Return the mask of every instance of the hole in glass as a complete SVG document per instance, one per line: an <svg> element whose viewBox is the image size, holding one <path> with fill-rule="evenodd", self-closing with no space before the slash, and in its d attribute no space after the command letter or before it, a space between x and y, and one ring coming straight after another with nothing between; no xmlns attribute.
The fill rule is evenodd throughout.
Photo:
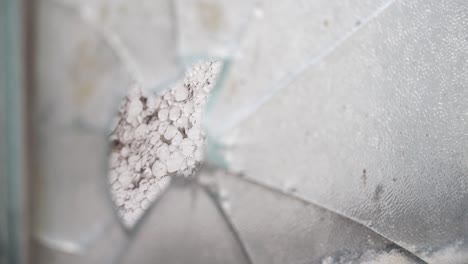
<svg viewBox="0 0 468 264"><path fill-rule="evenodd" d="M213 86L220 64L216 62L200 62L193 65L187 72L183 79L177 82L169 89L157 94L145 91L139 86L134 84L130 89L120 105L116 122L109 139L111 143L110 166L109 179L113 199L125 226L132 227L150 205L162 192L167 187L172 176L179 176L190 177L198 170L203 160L203 146L205 138L201 128L201 121L203 110Z"/></svg>

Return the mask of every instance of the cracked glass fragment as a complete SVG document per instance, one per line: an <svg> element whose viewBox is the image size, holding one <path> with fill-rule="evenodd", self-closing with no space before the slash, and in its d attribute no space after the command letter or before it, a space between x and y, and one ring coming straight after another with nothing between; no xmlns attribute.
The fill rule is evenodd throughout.
<svg viewBox="0 0 468 264"><path fill-rule="evenodd" d="M214 192L218 194L220 203L225 210L251 258L253 263L299 263L361 263L393 252L405 263L421 263L396 245L364 226L344 217L304 201L294 195L293 189L286 192L266 187L238 176L221 172L216 172L213 179L216 185Z"/></svg>
<svg viewBox="0 0 468 264"><path fill-rule="evenodd" d="M38 91L35 99L36 109L34 116L39 126L45 129L49 126L57 127L74 125L96 130L105 130L125 88L130 83L131 77L113 49L102 35L91 26L81 20L74 10L52 1L38 1L36 28L42 33L38 35L36 48L37 74Z"/></svg>
<svg viewBox="0 0 468 264"><path fill-rule="evenodd" d="M75 11L82 21L90 25L103 36L117 55L127 71L131 74L132 78L140 84L146 90L159 91L165 88L168 83L181 74L183 70L177 54L175 19L172 0L143 0L127 1L123 0L115 1L110 0L88 1L64 0L41 0L50 1Z"/></svg>
<svg viewBox="0 0 468 264"><path fill-rule="evenodd" d="M223 149L223 158L228 168L241 172L257 182L280 189L294 187L298 195L309 201L359 222L431 263L439 263L433 259L441 252L454 252L445 261L453 264L451 257L466 256L467 248L466 241L468 226L468 147L468 114L467 65L468 49L466 28L468 5L464 2L414 1L410 4L395 0L371 20L296 77L292 82L266 101L243 122L222 136L218 142ZM219 113L215 106L211 111Z"/></svg>
<svg viewBox="0 0 468 264"><path fill-rule="evenodd" d="M99 243L108 244L107 236L110 229L121 228L106 190L105 180L108 145L106 135L109 121L119 94L129 82L130 78L126 73L116 55L99 33L79 19L74 11L52 1L39 1L37 5L36 27L39 32L36 45L37 66L36 79L37 94L34 98L34 155L35 160L33 205L34 209L34 242L57 253L86 256L91 256L92 249L103 247ZM109 249L103 259L109 259L118 247Z"/></svg>
<svg viewBox="0 0 468 264"><path fill-rule="evenodd" d="M259 103L268 98L279 89L286 85L297 75L310 65L314 63L336 46L343 42L354 32L364 26L366 22L388 5L388 0L331 1L327 0L313 1L303 1L292 5L290 1L280 0L272 4L268 1L257 1L253 16L239 41L238 47L232 54L216 94L216 100L212 102L213 111L207 111L206 123L209 133L214 136L229 129L247 115L255 110Z"/></svg>
<svg viewBox="0 0 468 264"><path fill-rule="evenodd" d="M251 264L239 242L232 232L231 228L216 204L200 185L191 180L183 178L174 178L169 189L155 202L154 206L138 225L132 243L122 255L122 263L140 263L144 264L154 263L156 259L158 263L192 263L197 264L222 263Z"/></svg>
<svg viewBox="0 0 468 264"><path fill-rule="evenodd" d="M108 192L109 188L106 180L109 124L125 91L132 83L137 82L141 85L154 86L170 79L176 66L173 59L177 55L168 49L174 39L153 27L147 29L149 14L157 14L145 4L138 7L146 11L145 16L116 3L110 7L111 1L87 3L83 2L42 0L37 3L34 28L38 33L35 45L35 93L33 106L34 134L34 183L33 205L34 209L34 251L39 263L114 263L119 252L125 247L128 239L126 232L120 222ZM173 24L164 5L159 9L163 14L153 24L162 29ZM152 37L153 41L145 42L135 36L136 28L140 28L139 32ZM157 43L165 46L156 45L155 38L162 38ZM151 53L149 45L157 51ZM162 1L151 1L155 5ZM145 79L149 73L152 79ZM163 50L164 54L155 54ZM157 62L152 64L147 59Z"/></svg>

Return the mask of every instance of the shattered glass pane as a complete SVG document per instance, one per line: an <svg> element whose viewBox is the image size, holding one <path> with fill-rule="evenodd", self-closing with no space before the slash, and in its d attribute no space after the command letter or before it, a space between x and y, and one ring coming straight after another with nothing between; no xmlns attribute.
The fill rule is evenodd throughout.
<svg viewBox="0 0 468 264"><path fill-rule="evenodd" d="M468 213L468 132L467 45L468 4L463 1L398 1L394 0L324 1L287 1L163 0L111 1L41 0L36 3L34 62L35 95L33 99L34 141L33 218L34 254L38 263L392 263L465 263L467 259ZM169 87L187 64L214 58L224 61L224 67L205 115L208 159L200 174L186 178L175 176L168 187L132 228L124 228L111 198L107 179L110 127L120 101L128 88L135 84L153 93ZM185 99L191 90L183 88ZM221 167L228 172L215 173Z"/></svg>

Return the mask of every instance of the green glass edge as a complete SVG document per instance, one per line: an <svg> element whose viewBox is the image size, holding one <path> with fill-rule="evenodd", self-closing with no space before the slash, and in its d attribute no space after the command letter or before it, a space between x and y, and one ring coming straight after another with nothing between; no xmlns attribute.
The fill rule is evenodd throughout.
<svg viewBox="0 0 468 264"><path fill-rule="evenodd" d="M5 220L5 234L0 234L5 243L3 252L6 263L23 263L25 260L25 252L22 246L24 229L23 208L25 195L23 192L24 183L23 182L25 162L24 159L24 129L23 125L24 119L24 114L23 109L24 105L22 61L23 56L22 51L22 2L18 0L0 0L0 23L2 35L0 47L2 56L1 62L3 71L1 83L1 94L0 98L2 107L2 126L3 130L1 133L2 140L6 145L0 149L4 158L2 171L4 184L0 187L2 195L4 207L0 208L2 216Z"/></svg>

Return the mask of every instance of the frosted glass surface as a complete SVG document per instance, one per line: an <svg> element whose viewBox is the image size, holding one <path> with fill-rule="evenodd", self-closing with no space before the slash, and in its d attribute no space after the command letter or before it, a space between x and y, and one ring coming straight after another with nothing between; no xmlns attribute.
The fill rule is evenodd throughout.
<svg viewBox="0 0 468 264"><path fill-rule="evenodd" d="M216 178L218 185L218 191L221 195L220 200L246 247L252 259L252 263L320 263L327 260L339 263L362 263L386 252L398 251L401 259L413 263L420 263L416 260L411 258L394 244L364 226L353 221L300 199L291 192L282 192L245 179L238 176L221 173L217 173Z"/></svg>
<svg viewBox="0 0 468 264"><path fill-rule="evenodd" d="M121 0L112 1L108 0L86 0L82 1L74 0L40 0L56 6L64 11L68 9L68 15L73 16L89 26L92 30L97 31L113 51L117 54L119 61L128 73L146 89L156 91L163 89L172 80L180 74L182 70L176 53L177 47L176 43L177 33L174 12L173 0L135 0L131 1ZM58 24L62 29L66 29Z"/></svg>
<svg viewBox="0 0 468 264"><path fill-rule="evenodd" d="M69 251L77 253L88 246L105 227L115 222L113 211L106 198L104 179L107 150L105 128L112 113L113 94L117 94L125 83L125 75L114 54L97 34L73 15L72 11L47 1L40 1L38 8L38 26L43 34L38 37L37 43L39 68L37 68L38 95L36 99L34 118L35 122L36 166L34 183L35 230L37 238L51 245L68 243ZM73 36L67 33L73 31ZM50 43L52 37L55 41Z"/></svg>
<svg viewBox="0 0 468 264"><path fill-rule="evenodd" d="M224 59L229 59L238 48L240 40L251 25L251 23L255 16L256 6L256 1L250 0L241 0L237 1L223 0L174 0L177 25L178 53L187 64L194 60L210 57Z"/></svg>
<svg viewBox="0 0 468 264"><path fill-rule="evenodd" d="M456 250L466 250L464 241L468 233L468 160L468 121L467 57L468 51L466 30L468 5L461 1L414 1L410 3L395 1L303 72L289 85L280 90L234 129L222 136L221 145L225 146L224 158L229 167L260 183L282 189L292 185L297 190L297 194L307 200L358 221L430 262L434 252L452 245Z"/></svg>
<svg viewBox="0 0 468 264"><path fill-rule="evenodd" d="M167 1L141 1L132 6L127 2L102 1L92 2L43 0L37 1L34 28L38 33L35 44L35 92L32 117L34 132L33 175L31 184L34 191L32 195L33 219L33 253L38 263L115 263L120 257L119 253L128 245L129 235L121 224L108 191L107 177L108 152L109 148L107 133L122 96L132 82L156 92L179 71L175 53L168 50L173 47L173 26ZM157 11L163 14L152 21L147 19ZM146 34L145 41L140 38Z"/></svg>
<svg viewBox="0 0 468 264"><path fill-rule="evenodd" d="M268 1L259 1L256 5L253 17L245 30L237 48L229 59L228 69L221 83L216 95L216 100L212 103L215 110L208 112L206 120L208 131L212 134L218 134L230 128L255 109L260 102L266 100L276 91L287 84L307 67L319 60L335 47L346 40L352 33L360 29L366 23L389 5L389 1L379 0L339 1L319 0L321 1L303 1L293 4L289 1L277 1L273 4Z"/></svg>

